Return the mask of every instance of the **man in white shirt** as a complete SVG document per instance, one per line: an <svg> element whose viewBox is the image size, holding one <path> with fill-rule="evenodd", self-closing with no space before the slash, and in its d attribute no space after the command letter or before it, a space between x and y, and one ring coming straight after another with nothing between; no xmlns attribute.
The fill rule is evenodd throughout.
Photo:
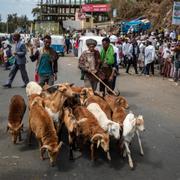
<svg viewBox="0 0 180 180"><path fill-rule="evenodd" d="M123 62L126 69L128 58L128 51L130 44L128 41L130 41L126 38L122 46L122 50L124 58L124 61Z"/></svg>
<svg viewBox="0 0 180 180"><path fill-rule="evenodd" d="M152 75L154 75L154 67L155 53L155 48L152 44L152 42L148 41L147 43L147 47L145 49L145 63L146 71L145 73L148 77L149 75L149 71L151 67Z"/></svg>

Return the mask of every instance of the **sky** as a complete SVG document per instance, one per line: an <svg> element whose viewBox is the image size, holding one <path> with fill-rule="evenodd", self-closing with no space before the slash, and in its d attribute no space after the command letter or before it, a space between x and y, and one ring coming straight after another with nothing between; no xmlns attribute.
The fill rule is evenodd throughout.
<svg viewBox="0 0 180 180"><path fill-rule="evenodd" d="M27 15L28 19L32 20L33 19L33 15L31 14L32 8L36 7L36 5L38 1L39 0L0 0L0 12L2 19L2 21L6 21L8 13L9 14L17 13L18 16L25 15Z"/></svg>

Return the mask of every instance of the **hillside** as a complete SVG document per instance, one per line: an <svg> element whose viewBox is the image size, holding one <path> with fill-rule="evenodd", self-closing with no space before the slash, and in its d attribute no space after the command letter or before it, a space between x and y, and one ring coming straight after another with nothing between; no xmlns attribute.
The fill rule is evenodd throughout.
<svg viewBox="0 0 180 180"><path fill-rule="evenodd" d="M145 16L152 22L153 26L153 28L166 27L172 28L173 27L171 24L172 17L173 1L171 0L112 0L112 5L113 9L115 6L118 10L118 19L122 20L126 19L130 19L135 18L141 16Z"/></svg>

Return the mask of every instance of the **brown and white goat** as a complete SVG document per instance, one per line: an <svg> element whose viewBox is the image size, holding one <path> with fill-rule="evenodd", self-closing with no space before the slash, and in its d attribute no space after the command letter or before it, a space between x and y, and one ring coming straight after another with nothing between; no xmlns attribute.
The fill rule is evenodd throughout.
<svg viewBox="0 0 180 180"><path fill-rule="evenodd" d="M74 114L78 122L78 128L79 134L82 134L84 141L85 142L90 140L91 144L91 159L94 160L94 144L97 144L97 149L100 145L104 151L105 152L106 152L108 160L112 160L111 159L109 151L109 136L99 125L96 119L93 114L88 111L86 107L78 106L74 109Z"/></svg>
<svg viewBox="0 0 180 180"><path fill-rule="evenodd" d="M75 94L72 90L71 88L71 84L65 83L57 85L57 90L50 96L46 98L45 98L44 102L45 104L45 108L48 113L53 120L57 131L58 133L60 129L62 124L63 123L58 120L62 118L63 108L64 103L68 97L72 97L76 95Z"/></svg>
<svg viewBox="0 0 180 180"><path fill-rule="evenodd" d="M25 113L26 109L26 105L24 100L22 96L18 95L14 95L11 99L10 101L9 110L8 120L7 131L11 131L10 132L12 136L12 140L14 144L17 142L17 138L19 137L19 141L21 141L21 131L23 127L23 122L22 124L23 117Z"/></svg>
<svg viewBox="0 0 180 180"><path fill-rule="evenodd" d="M51 118L44 108L44 104L43 100L40 96L36 96L33 100L31 99L30 109L29 114L29 144L32 132L34 133L38 141L39 141L41 156L40 156L43 161L44 159L44 154L47 149L50 160L50 164L53 166L57 158L57 156L61 147L62 143L61 141L58 145L58 139L55 128L53 122Z"/></svg>
<svg viewBox="0 0 180 180"><path fill-rule="evenodd" d="M111 120L112 111L110 107L106 101L101 97L93 94L93 92L91 92L88 88L84 88L86 89L82 90L81 95L81 99L82 105L88 106L89 104L93 103L97 103L105 113L109 120L110 118Z"/></svg>

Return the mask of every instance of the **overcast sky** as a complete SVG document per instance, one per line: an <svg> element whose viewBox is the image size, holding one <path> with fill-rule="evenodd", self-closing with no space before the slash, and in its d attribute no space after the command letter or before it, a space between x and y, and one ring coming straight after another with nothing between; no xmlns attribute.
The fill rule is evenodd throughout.
<svg viewBox="0 0 180 180"><path fill-rule="evenodd" d="M0 0L0 13L3 21L6 21L7 17L8 14L17 13L19 17L20 16L23 15L27 15L28 19L32 20L33 18L32 13L31 15L32 8L36 7L36 5L38 1L39 0Z"/></svg>

